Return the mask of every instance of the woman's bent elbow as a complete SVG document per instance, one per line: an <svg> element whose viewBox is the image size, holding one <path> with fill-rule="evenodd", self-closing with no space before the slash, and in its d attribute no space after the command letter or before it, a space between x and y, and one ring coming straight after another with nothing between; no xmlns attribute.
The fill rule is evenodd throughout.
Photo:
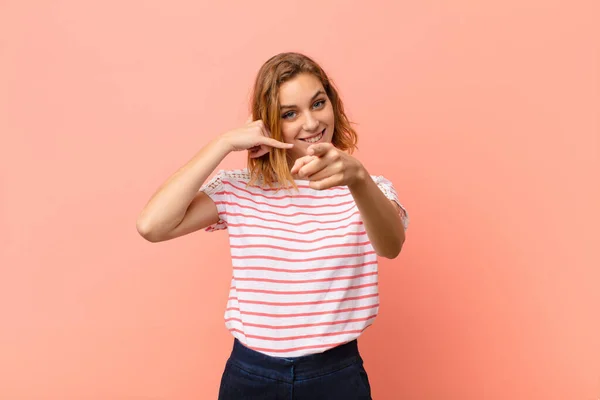
<svg viewBox="0 0 600 400"><path fill-rule="evenodd" d="M392 247L390 247L386 249L379 250L379 252L376 248L376 253L378 256L390 259L395 259L400 254L404 242L404 238L402 240Z"/></svg>
<svg viewBox="0 0 600 400"><path fill-rule="evenodd" d="M145 239L150 242L160 242L161 240L156 234L151 225L146 221L139 218L136 222L136 228L139 234Z"/></svg>

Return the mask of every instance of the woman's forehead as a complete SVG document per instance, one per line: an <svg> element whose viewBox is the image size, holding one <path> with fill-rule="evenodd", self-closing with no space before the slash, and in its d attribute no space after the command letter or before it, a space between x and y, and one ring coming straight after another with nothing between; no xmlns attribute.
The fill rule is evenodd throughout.
<svg viewBox="0 0 600 400"><path fill-rule="evenodd" d="M320 80L312 74L301 74L283 83L279 89L279 101L282 106L287 105L298 105L298 103L304 103L309 102L320 92L324 92L323 86Z"/></svg>

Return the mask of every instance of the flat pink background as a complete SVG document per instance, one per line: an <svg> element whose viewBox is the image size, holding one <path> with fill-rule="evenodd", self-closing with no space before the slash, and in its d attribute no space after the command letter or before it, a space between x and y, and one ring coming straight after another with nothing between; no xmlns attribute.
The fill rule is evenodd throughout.
<svg viewBox="0 0 600 400"><path fill-rule="evenodd" d="M262 63L277 52L296 50L314 57L336 81L360 136L360 158L372 174L382 174L394 182L412 218L407 241L399 259L381 261L381 314L360 341L376 399L594 400L600 398L600 267L599 247L600 161L600 4L596 1L511 0L505 1L270 1L256 2L138 1L5 1L0 2L0 119L1 145L0 396L1 400L213 399L233 340L224 327L223 316L231 271L226 233L198 233L160 244L147 243L135 232L136 217L156 188L215 135L246 121L247 100L255 74ZM244 154L227 157L220 168L244 167Z"/></svg>

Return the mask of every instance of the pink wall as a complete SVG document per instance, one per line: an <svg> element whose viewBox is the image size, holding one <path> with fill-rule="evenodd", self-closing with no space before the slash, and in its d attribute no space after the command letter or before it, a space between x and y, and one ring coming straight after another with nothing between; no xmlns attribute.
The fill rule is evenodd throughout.
<svg viewBox="0 0 600 400"><path fill-rule="evenodd" d="M371 173L384 174L395 183L412 217L407 242L399 259L381 261L382 310L377 322L360 341L376 399L596 399L600 397L600 259L598 255L600 187L600 7L597 1L512 0L489 2L464 1L338 2L313 1L217 2L153 1L1 1L0 5L0 125L1 139L0 400L215 399L220 377L232 340L222 322L230 272L226 233L198 233L167 243L149 244L134 229L137 215L156 187L216 134L243 123L247 116L246 103L254 75L264 60L280 51L297 50L315 57L335 79L361 137L359 156ZM221 168L245 166L242 154L227 158Z"/></svg>

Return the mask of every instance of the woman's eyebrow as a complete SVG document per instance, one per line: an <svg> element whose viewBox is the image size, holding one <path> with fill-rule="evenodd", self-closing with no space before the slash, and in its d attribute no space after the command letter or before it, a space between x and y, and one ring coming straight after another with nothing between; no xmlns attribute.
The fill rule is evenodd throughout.
<svg viewBox="0 0 600 400"><path fill-rule="evenodd" d="M313 100L320 95L326 93L322 90L320 90L311 98L311 102ZM283 105L279 108L283 109L290 108L294 108L297 106L293 105Z"/></svg>

